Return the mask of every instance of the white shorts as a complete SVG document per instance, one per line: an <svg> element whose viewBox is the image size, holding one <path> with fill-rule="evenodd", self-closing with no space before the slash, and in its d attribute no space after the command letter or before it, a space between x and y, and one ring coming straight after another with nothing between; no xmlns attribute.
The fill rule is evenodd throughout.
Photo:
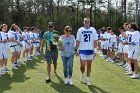
<svg viewBox="0 0 140 93"><path fill-rule="evenodd" d="M118 52L120 53L124 53L124 47L118 47Z"/></svg>
<svg viewBox="0 0 140 93"><path fill-rule="evenodd" d="M93 55L94 56L93 54L89 55L80 54L80 59L83 60L93 60L94 59Z"/></svg>
<svg viewBox="0 0 140 93"><path fill-rule="evenodd" d="M23 44L23 48L26 49L30 49L30 45L23 41L22 44Z"/></svg>
<svg viewBox="0 0 140 93"><path fill-rule="evenodd" d="M10 45L10 51L13 52L18 52L18 45Z"/></svg>
<svg viewBox="0 0 140 93"><path fill-rule="evenodd" d="M19 54L22 50L22 48L19 44L17 47L17 51Z"/></svg>
<svg viewBox="0 0 140 93"><path fill-rule="evenodd" d="M34 43L32 42L30 46L31 47L29 48L34 47Z"/></svg>
<svg viewBox="0 0 140 93"><path fill-rule="evenodd" d="M107 50L111 50L109 49L113 46L110 45L107 45Z"/></svg>
<svg viewBox="0 0 140 93"><path fill-rule="evenodd" d="M128 53L129 47L130 46L126 45L124 47L124 53Z"/></svg>
<svg viewBox="0 0 140 93"><path fill-rule="evenodd" d="M138 57L138 53L139 53L138 49L131 49L129 50L128 51L128 58L135 59L139 58Z"/></svg>
<svg viewBox="0 0 140 93"><path fill-rule="evenodd" d="M0 59L8 59L8 55L9 57L8 53L9 55L8 49L0 49Z"/></svg>
<svg viewBox="0 0 140 93"><path fill-rule="evenodd" d="M101 44L101 48L103 49L107 49L107 45L105 44Z"/></svg>

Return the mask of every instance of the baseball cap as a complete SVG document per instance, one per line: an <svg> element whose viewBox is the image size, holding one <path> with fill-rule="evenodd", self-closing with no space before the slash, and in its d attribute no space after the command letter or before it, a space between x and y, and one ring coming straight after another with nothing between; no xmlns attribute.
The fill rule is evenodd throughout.
<svg viewBox="0 0 140 93"><path fill-rule="evenodd" d="M48 25L49 26L54 26L53 22L49 22Z"/></svg>

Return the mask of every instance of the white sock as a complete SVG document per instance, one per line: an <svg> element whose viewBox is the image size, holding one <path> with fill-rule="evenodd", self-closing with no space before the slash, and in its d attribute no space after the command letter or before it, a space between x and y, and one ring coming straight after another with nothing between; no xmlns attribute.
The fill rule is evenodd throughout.
<svg viewBox="0 0 140 93"><path fill-rule="evenodd" d="M27 53L25 53L25 58L27 58Z"/></svg>
<svg viewBox="0 0 140 93"><path fill-rule="evenodd" d="M128 65L129 69L128 70L130 73L132 70L131 65L129 63Z"/></svg>
<svg viewBox="0 0 140 93"><path fill-rule="evenodd" d="M4 71L5 73L4 67L2 67L2 71Z"/></svg>
<svg viewBox="0 0 140 93"><path fill-rule="evenodd" d="M90 78L90 77L86 77L86 78L89 82Z"/></svg>
<svg viewBox="0 0 140 93"><path fill-rule="evenodd" d="M17 59L17 63L21 62L20 61L20 59Z"/></svg>

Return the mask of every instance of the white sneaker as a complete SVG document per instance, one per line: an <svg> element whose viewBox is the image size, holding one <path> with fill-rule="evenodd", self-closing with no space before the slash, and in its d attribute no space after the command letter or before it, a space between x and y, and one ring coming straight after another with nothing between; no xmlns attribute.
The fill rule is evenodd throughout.
<svg viewBox="0 0 140 93"><path fill-rule="evenodd" d="M83 82L84 80L84 75L82 74L81 73L80 82Z"/></svg>
<svg viewBox="0 0 140 93"><path fill-rule="evenodd" d="M121 62L117 65L119 66L123 66L124 64L125 63Z"/></svg>
<svg viewBox="0 0 140 93"><path fill-rule="evenodd" d="M64 84L68 84L69 83L69 79L67 78L65 78L64 83Z"/></svg>
<svg viewBox="0 0 140 93"><path fill-rule="evenodd" d="M126 63L123 67L124 68L128 66Z"/></svg>
<svg viewBox="0 0 140 93"><path fill-rule="evenodd" d="M111 63L115 63L116 62L112 60Z"/></svg>
<svg viewBox="0 0 140 93"><path fill-rule="evenodd" d="M125 74L129 75L133 75L133 72L131 71L129 71Z"/></svg>
<svg viewBox="0 0 140 93"><path fill-rule="evenodd" d="M139 74L135 74L132 76L129 77L132 79L138 79L139 78Z"/></svg>
<svg viewBox="0 0 140 93"><path fill-rule="evenodd" d="M14 70L18 69L15 64L14 64L12 68Z"/></svg>
<svg viewBox="0 0 140 93"><path fill-rule="evenodd" d="M36 53L39 55L40 55L40 52Z"/></svg>
<svg viewBox="0 0 140 93"><path fill-rule="evenodd" d="M29 58L26 60L30 61L33 59Z"/></svg>
<svg viewBox="0 0 140 93"><path fill-rule="evenodd" d="M69 80L69 84L72 85L73 85L73 82L71 78Z"/></svg>
<svg viewBox="0 0 140 93"><path fill-rule="evenodd" d="M89 87L91 85L90 80L90 78L88 76L86 82Z"/></svg>
<svg viewBox="0 0 140 93"><path fill-rule="evenodd" d="M107 58L106 61L109 61L109 58Z"/></svg>
<svg viewBox="0 0 140 93"><path fill-rule="evenodd" d="M108 57L105 55L103 55L103 59L106 59Z"/></svg>
<svg viewBox="0 0 140 93"><path fill-rule="evenodd" d="M112 60L109 56L109 62L113 61Z"/></svg>
<svg viewBox="0 0 140 93"><path fill-rule="evenodd" d="M21 62L17 62L17 66L21 67L19 66L21 66Z"/></svg>
<svg viewBox="0 0 140 93"><path fill-rule="evenodd" d="M3 75L6 73L4 69L3 68L0 70L0 74Z"/></svg>
<svg viewBox="0 0 140 93"><path fill-rule="evenodd" d="M129 66L128 66L123 69L126 71L130 70L129 69Z"/></svg>
<svg viewBox="0 0 140 93"><path fill-rule="evenodd" d="M7 72L10 70L6 67L4 67L4 70Z"/></svg>
<svg viewBox="0 0 140 93"><path fill-rule="evenodd" d="M101 57L103 57L102 53L100 56Z"/></svg>
<svg viewBox="0 0 140 93"><path fill-rule="evenodd" d="M41 54L38 52L36 52L36 55L39 56Z"/></svg>
<svg viewBox="0 0 140 93"><path fill-rule="evenodd" d="M25 58L22 60L25 62L28 60Z"/></svg>
<svg viewBox="0 0 140 93"><path fill-rule="evenodd" d="M105 60L109 62L111 61L111 58L109 57Z"/></svg>

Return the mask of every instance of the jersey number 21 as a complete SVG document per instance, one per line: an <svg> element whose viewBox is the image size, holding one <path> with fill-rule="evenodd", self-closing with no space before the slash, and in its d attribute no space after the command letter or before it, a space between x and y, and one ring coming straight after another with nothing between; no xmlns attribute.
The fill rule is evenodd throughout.
<svg viewBox="0 0 140 93"><path fill-rule="evenodd" d="M90 34L84 34L84 42L90 42Z"/></svg>

